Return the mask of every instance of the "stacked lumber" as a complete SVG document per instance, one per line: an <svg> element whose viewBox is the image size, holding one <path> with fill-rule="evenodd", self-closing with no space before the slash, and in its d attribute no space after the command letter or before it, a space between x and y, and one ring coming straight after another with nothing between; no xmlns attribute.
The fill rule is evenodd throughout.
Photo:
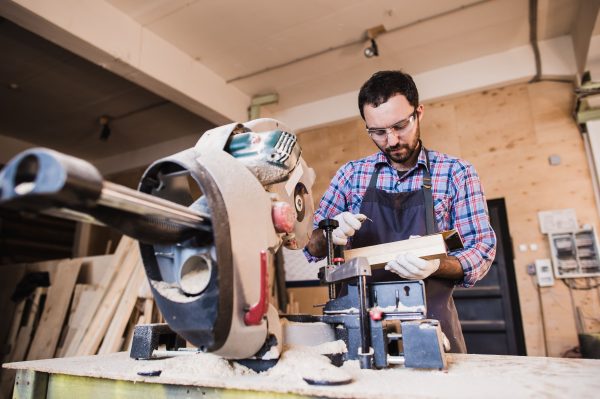
<svg viewBox="0 0 600 399"><path fill-rule="evenodd" d="M31 294L14 305L13 318L7 333L2 359L3 363L26 360L87 355L128 350L135 325L141 323L159 322L161 317L154 303L141 260L139 249L135 241L123 236L114 255L62 260L21 265L11 265L20 277L32 272L45 272L49 274L50 286L34 288ZM0 397L9 397L15 375L8 370L2 370L0 386ZM3 311L8 307L4 303Z"/></svg>

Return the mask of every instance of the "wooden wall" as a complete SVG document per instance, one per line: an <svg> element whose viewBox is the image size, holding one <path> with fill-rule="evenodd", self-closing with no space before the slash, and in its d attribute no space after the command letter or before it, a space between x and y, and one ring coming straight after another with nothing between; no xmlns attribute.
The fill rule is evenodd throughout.
<svg viewBox="0 0 600 399"><path fill-rule="evenodd" d="M488 199L504 198L507 205L510 232L515 249L515 266L528 355L540 356L547 355L560 356L578 344L574 310L574 306L581 306L587 332L600 332L600 290L576 291L570 292L559 279L553 287L542 288L539 297L537 287L532 277L527 274L527 265L538 259L550 257L547 237L539 232L537 211L575 207L580 224L591 224L600 227L593 194L591 179L581 136L570 115L573 97L571 84L552 82L542 82L533 84L520 84L471 94L425 105L425 111L421 131L424 144L433 149L461 157L473 163L480 175ZM318 202L334 173L344 162L373 153L376 149L364 131L364 122L358 118L341 124L301 132L298 136L306 162L316 170L317 178L314 188L315 201ZM561 156L561 165L550 166L547 158L554 154ZM519 252L519 244L536 244L538 249ZM541 307L545 315L546 343L542 322Z"/></svg>

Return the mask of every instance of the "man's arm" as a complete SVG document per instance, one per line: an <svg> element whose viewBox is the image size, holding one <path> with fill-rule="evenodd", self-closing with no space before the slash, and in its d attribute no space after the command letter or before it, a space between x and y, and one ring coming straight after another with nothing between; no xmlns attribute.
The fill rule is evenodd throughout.
<svg viewBox="0 0 600 399"><path fill-rule="evenodd" d="M479 280L485 276L489 269L495 256L496 248L496 239L495 234L490 224L486 201L479 177L471 164L464 161L456 165L458 169L452 176L452 181L456 190L450 211L453 216L453 226L460 234L464 243L464 249L450 252L449 257L457 259L463 271L462 286L471 287Z"/></svg>
<svg viewBox="0 0 600 399"><path fill-rule="evenodd" d="M440 259L440 264L438 270L433 273L432 276L442 278L454 280L462 280L464 276L464 272L462 267L460 263L456 257L451 256Z"/></svg>
<svg viewBox="0 0 600 399"><path fill-rule="evenodd" d="M309 240L303 251L305 256L309 262L316 262L323 258L327 255L327 247L325 238L322 231L317 228L319 222L324 219L329 218L333 218L337 215L349 210L350 207L348 201L351 190L350 180L354 172L351 161L338 169L331 182L327 190L324 194L314 215L313 231Z"/></svg>
<svg viewBox="0 0 600 399"><path fill-rule="evenodd" d="M321 258L326 256L327 252L327 245L325 237L321 229L315 229L312 233L309 241L306 248L310 254L315 257Z"/></svg>

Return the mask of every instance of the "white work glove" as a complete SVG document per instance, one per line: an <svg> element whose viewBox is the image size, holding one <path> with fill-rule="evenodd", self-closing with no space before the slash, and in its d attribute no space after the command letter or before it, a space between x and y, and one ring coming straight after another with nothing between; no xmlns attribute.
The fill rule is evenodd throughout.
<svg viewBox="0 0 600 399"><path fill-rule="evenodd" d="M420 258L409 252L407 253L401 253L393 260L386 264L385 269L395 273L403 278L411 280L421 280L426 278L436 271L439 267L440 262L439 259L427 260Z"/></svg>
<svg viewBox="0 0 600 399"><path fill-rule="evenodd" d="M348 238L354 235L356 231L360 229L363 221L367 219L366 215L360 214L353 214L350 212L342 212L333 218L338 221L339 225L336 229L333 230L332 235L333 243L337 245L341 245L345 246L347 244Z"/></svg>

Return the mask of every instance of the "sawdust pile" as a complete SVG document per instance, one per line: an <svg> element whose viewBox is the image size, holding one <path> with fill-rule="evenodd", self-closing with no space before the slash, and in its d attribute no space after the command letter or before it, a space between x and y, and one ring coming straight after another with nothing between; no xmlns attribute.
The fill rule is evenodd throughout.
<svg viewBox="0 0 600 399"><path fill-rule="evenodd" d="M261 374L267 377L284 381L295 382L309 379L308 380L331 383L350 380L351 376L343 370L331 364L331 360L323 354L329 354L342 353L346 351L346 347L343 341L335 341L312 347L306 346L287 347L276 366Z"/></svg>
<svg viewBox="0 0 600 399"><path fill-rule="evenodd" d="M226 378L256 374L255 372L235 362L231 362L217 355L206 353L199 353L194 355L180 356L167 359L162 362L160 369L162 372L161 376L168 378L177 378L183 375L197 375L203 378ZM152 364L147 364L143 370L136 370L136 372L153 370Z"/></svg>
<svg viewBox="0 0 600 399"><path fill-rule="evenodd" d="M281 380L293 383L303 383L304 379L308 379L329 382L345 381L351 377L345 371L331 364L330 360L323 354L337 354L346 352L346 344L340 340L314 346L301 346L285 347L281 357L274 367L262 373L258 373L236 362L225 359L217 355L209 353L197 353L192 355L180 356L161 360L160 365L153 361L145 362L143 367L136 368L135 373L142 372L161 371L161 377L168 378L180 378L185 375L187 382L200 382L209 379L226 379L245 376L255 376L260 379Z"/></svg>

